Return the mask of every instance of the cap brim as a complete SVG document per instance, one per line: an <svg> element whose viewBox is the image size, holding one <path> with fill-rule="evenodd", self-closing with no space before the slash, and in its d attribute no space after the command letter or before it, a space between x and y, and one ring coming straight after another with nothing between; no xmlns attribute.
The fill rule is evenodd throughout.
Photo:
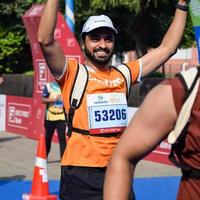
<svg viewBox="0 0 200 200"><path fill-rule="evenodd" d="M82 34L86 34L96 29L101 28L108 28L112 30L115 34L118 34L118 32L114 27L106 26L105 25L101 26L97 25L99 26L95 26L90 29L86 30L88 31L81 32L81 36Z"/></svg>

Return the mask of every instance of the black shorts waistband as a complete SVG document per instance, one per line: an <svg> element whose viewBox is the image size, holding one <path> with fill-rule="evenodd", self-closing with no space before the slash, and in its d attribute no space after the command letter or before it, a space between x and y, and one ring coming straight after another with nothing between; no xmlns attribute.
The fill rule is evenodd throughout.
<svg viewBox="0 0 200 200"><path fill-rule="evenodd" d="M61 168L64 169L65 168L66 169L70 169L68 170L73 169L78 170L82 171L80 170L87 171L106 171L106 167L92 167L78 166L71 166L67 165L69 166L62 165Z"/></svg>

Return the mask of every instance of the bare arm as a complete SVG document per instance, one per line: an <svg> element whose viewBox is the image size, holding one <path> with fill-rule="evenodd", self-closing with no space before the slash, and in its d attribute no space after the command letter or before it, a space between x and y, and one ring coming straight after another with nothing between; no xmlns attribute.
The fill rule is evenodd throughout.
<svg viewBox="0 0 200 200"><path fill-rule="evenodd" d="M160 45L161 46L159 46L142 57L143 71L141 76L145 76L160 66L173 55L176 51L181 40L183 35L187 17L187 12L183 11L179 9L176 9L174 18ZM186 0L179 0L178 3L182 5L186 5Z"/></svg>
<svg viewBox="0 0 200 200"><path fill-rule="evenodd" d="M141 159L160 143L167 135L174 126L177 116L176 111L174 105L172 93L171 86L167 85L159 85L154 88L147 96L142 104L140 108L134 116L132 120L127 128L123 134L112 156L106 172L104 187L104 200L128 200L128 198L131 186L133 173L136 163Z"/></svg>
<svg viewBox="0 0 200 200"><path fill-rule="evenodd" d="M45 58L49 68L52 74L57 78L61 76L66 61L65 60L65 56L62 48L58 42L54 39L54 31L56 26L58 9L59 0L47 0L46 4L43 11L39 25L38 32L38 40L40 44Z"/></svg>

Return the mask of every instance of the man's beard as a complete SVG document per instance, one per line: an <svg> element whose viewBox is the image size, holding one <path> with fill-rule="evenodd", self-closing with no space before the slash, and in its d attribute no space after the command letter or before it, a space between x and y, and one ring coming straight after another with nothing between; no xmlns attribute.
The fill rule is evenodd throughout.
<svg viewBox="0 0 200 200"><path fill-rule="evenodd" d="M107 49L99 49L101 48L95 49L94 53L91 53L87 48L86 46L84 51L85 53L85 54L90 61L95 64L100 65L104 65L108 64L113 54L113 50L112 53L109 49L105 48ZM107 53L107 57L97 57L95 56L95 52L100 51L102 51L103 50Z"/></svg>

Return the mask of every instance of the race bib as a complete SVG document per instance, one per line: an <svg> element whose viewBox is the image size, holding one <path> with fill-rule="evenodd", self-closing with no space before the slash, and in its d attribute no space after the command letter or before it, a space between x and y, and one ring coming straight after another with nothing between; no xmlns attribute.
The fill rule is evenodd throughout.
<svg viewBox="0 0 200 200"><path fill-rule="evenodd" d="M121 132L126 128L127 124L127 104L126 95L123 93L103 93L101 94L93 94L87 95L88 118L90 135L91 134L99 134L112 133Z"/></svg>

